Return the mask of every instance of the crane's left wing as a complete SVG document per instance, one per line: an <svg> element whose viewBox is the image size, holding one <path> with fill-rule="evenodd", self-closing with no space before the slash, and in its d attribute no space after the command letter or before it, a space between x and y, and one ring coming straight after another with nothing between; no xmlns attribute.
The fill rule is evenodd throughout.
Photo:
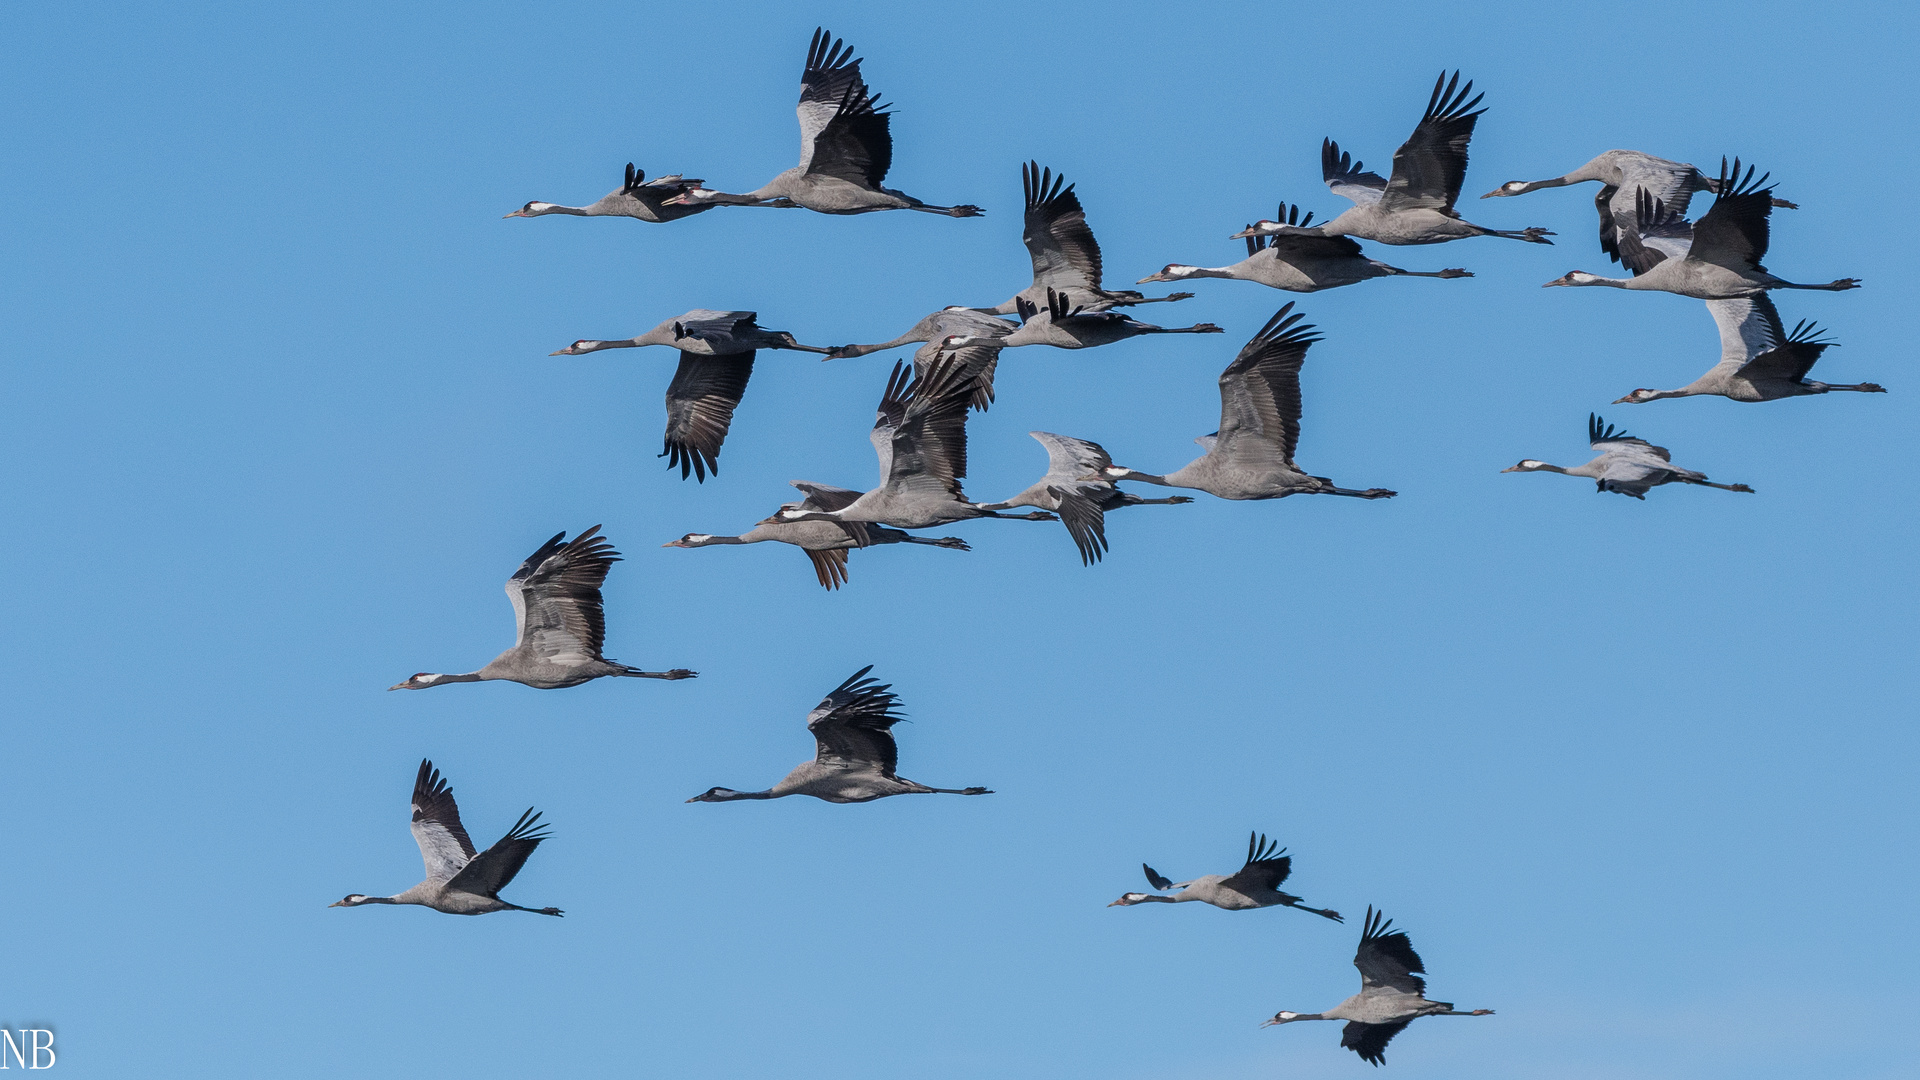
<svg viewBox="0 0 1920 1080"><path fill-rule="evenodd" d="M868 664L838 686L808 715L808 728L816 737L818 765L841 769L872 768L891 778L897 766L897 746L889 729L903 717L894 711L899 699L890 690L890 686L867 676L872 667Z"/></svg>

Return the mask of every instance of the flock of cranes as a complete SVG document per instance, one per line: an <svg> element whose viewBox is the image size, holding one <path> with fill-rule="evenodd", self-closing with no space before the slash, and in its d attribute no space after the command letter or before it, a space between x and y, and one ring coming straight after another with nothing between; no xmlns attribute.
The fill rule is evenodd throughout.
<svg viewBox="0 0 1920 1080"><path fill-rule="evenodd" d="M881 482L865 490L794 480L801 495L737 536L690 532L664 546L687 548L781 542L805 551L823 588L843 587L852 550L899 543L969 551L965 539L916 533L978 518L1061 522L1086 566L1108 551L1104 515L1123 507L1191 503L1189 495L1146 498L1119 487L1130 482L1201 491L1225 500L1265 500L1309 493L1385 500L1392 489L1343 487L1298 465L1302 363L1320 336L1289 301L1246 342L1219 376L1220 421L1195 460L1162 475L1116 465L1099 442L1040 430L1030 433L1047 452L1047 471L1029 487L1000 501L973 501L965 492L968 416L993 406L993 376L1004 350L1034 345L1083 350L1159 333L1223 333L1212 323L1163 328L1118 310L1192 298L1105 288L1102 256L1074 187L1049 167L1022 165L1031 284L998 305L935 310L889 342L819 347L758 324L755 311L694 309L629 340L577 339L554 356L660 344L680 352L668 391L663 455L685 480L717 476L723 445L761 349L803 350L834 360L917 345L886 379L870 433ZM1831 342L1804 320L1788 331L1767 292L1774 289L1851 290L1854 278L1814 286L1786 281L1764 268L1772 210L1793 207L1737 159L1711 176L1691 165L1618 149L1551 180L1505 182L1482 199L1597 181L1601 250L1633 275L1615 280L1577 270L1546 284L1670 292L1703 300L1720 330L1721 361L1693 384L1673 390L1635 389L1615 405L1708 394L1754 403L1835 391L1884 392L1876 383L1830 384L1806 378ZM1247 259L1227 267L1168 264L1139 284L1225 277L1303 294L1384 277L1468 278L1466 269L1406 270L1366 256L1359 241L1416 246L1484 236L1551 245L1545 228L1496 229L1465 221L1456 210L1481 99L1457 72L1439 77L1414 132L1394 154L1390 177L1371 172L1329 138L1322 143L1323 181L1353 207L1319 225L1296 204L1231 235L1246 240ZM677 174L651 180L629 163L621 188L582 208L532 201L508 216L622 216L663 224L723 206L799 209L842 215L901 209L972 218L978 206L934 206L885 185L891 161L890 118L845 43L817 29L808 53L798 110L802 139L800 162L755 191L731 195ZM391 690L498 679L554 690L609 676L678 680L697 676L685 667L652 672L605 658L602 585L618 554L596 525L568 540L564 531L538 548L506 582L516 619L515 645L475 672L414 674ZM816 754L769 788L752 792L714 786L687 802L769 800L800 794L840 804L911 794L990 795L987 787L935 788L898 775L899 698L864 667L840 683L805 717ZM445 779L425 760L414 778L411 828L425 863L425 881L393 896L349 895L335 905L408 904L464 916L510 910L560 916L559 908L525 908L498 897L548 833L531 808L486 852L475 852ZM1344 1019L1343 1045L1377 1066L1391 1038L1422 1015L1489 1015L1425 998L1424 966L1408 939L1370 905L1354 963L1363 976L1361 992L1323 1013L1278 1012L1267 1024ZM1231 911L1290 906L1338 922L1343 916L1280 890L1293 868L1283 848L1255 832L1240 870L1175 883L1143 864L1152 892L1128 892L1108 906L1196 901ZM1673 483L1753 492L1673 464L1669 452L1589 415L1590 463L1567 468L1528 458L1506 472L1548 471L1594 479L1599 490L1643 499L1652 488ZM1715 201L1697 221L1685 219L1691 197L1706 191Z"/></svg>

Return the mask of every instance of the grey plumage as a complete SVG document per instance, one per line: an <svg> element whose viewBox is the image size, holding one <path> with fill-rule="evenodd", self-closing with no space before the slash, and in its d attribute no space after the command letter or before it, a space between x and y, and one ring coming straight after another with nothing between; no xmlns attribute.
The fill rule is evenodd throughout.
<svg viewBox="0 0 1920 1080"><path fill-rule="evenodd" d="M966 412L976 393L975 380L959 356L943 356L932 364L925 375L908 380L905 365L897 362L882 398L870 436L880 465L880 484L837 510L784 509L777 515L782 521L874 522L902 529L930 528L972 518L1055 520L1052 514L1009 515L982 509L967 499L959 482L966 476Z"/></svg>
<svg viewBox="0 0 1920 1080"><path fill-rule="evenodd" d="M1576 270L1542 286L1601 286L1636 291L1662 291L1706 300L1735 299L1774 289L1842 291L1858 287L1859 279L1843 278L1824 284L1796 284L1773 275L1762 264L1770 244L1770 215L1775 203L1766 173L1755 178L1756 169L1749 165L1743 175L1739 158L1730 167L1724 157L1714 185L1716 198L1706 214L1693 224L1644 187L1635 191L1635 229L1617 235L1620 261L1635 272L1631 279L1611 279Z"/></svg>
<svg viewBox="0 0 1920 1080"><path fill-rule="evenodd" d="M743 792L717 786L686 801L691 803L775 799L793 795L806 795L836 803L860 803L895 795L933 793L976 795L993 793L986 788L936 789L897 775L898 750L890 728L904 717L896 711L898 698L887 685L868 677L872 665L867 665L840 684L807 715L808 728L816 740L816 759L797 766L779 783L764 791Z"/></svg>
<svg viewBox="0 0 1920 1080"><path fill-rule="evenodd" d="M1282 1010L1262 1027L1307 1020L1346 1020L1341 1045L1354 1051L1365 1061L1376 1066L1384 1063L1384 1050L1390 1040L1418 1017L1438 1015L1470 1016L1491 1015L1492 1009L1456 1010L1452 1004L1425 999L1424 965L1404 932L1392 930L1392 923L1369 906L1363 934L1353 962L1362 975L1362 991L1331 1009L1312 1015Z"/></svg>
<svg viewBox="0 0 1920 1080"><path fill-rule="evenodd" d="M1502 472L1531 472L1546 471L1594 479L1598 492L1612 492L1642 499L1651 488L1675 482L1752 494L1754 489L1744 484L1722 484L1709 481L1706 474L1672 465L1668 450L1614 428L1595 414L1590 414L1588 431L1592 448L1601 455L1578 467L1560 467L1534 459L1525 459Z"/></svg>
<svg viewBox="0 0 1920 1080"><path fill-rule="evenodd" d="M1002 502L975 504L984 510L1002 510L1024 505L1058 513L1086 565L1100 561L1108 549L1103 515L1112 510L1134 505L1191 503L1191 497L1177 496L1148 500L1122 491L1100 474L1113 463L1109 455L1098 443L1041 431L1028 432L1048 452L1049 466L1043 477L1025 490Z"/></svg>
<svg viewBox="0 0 1920 1080"><path fill-rule="evenodd" d="M562 530L527 558L505 586L516 616L516 643L481 669L464 674L418 673L388 690L428 688L448 683L505 680L543 689L572 687L599 677L618 676L676 680L695 677L697 673L684 669L650 673L601 656L605 631L601 587L612 564L621 558L595 525L568 542Z"/></svg>
<svg viewBox="0 0 1920 1080"><path fill-rule="evenodd" d="M1613 403L1640 403L1667 398L1709 395L1747 403L1753 403L1842 391L1881 393L1886 389L1874 383L1834 384L1806 379L1812 367L1835 342L1823 338L1819 326L1803 320L1790 331L1785 329L1771 298L1764 291L1749 297L1704 301L1717 325L1722 346L1721 361L1694 382L1674 390L1638 388Z"/></svg>
<svg viewBox="0 0 1920 1080"><path fill-rule="evenodd" d="M1093 310L1073 305L1068 297L1049 287L1046 292L1047 307L1041 309L1023 295L1015 298L1022 325L1009 334L984 336L975 333L951 334L941 341L941 348L950 351L976 344L986 344L999 348L1044 345L1065 349L1091 348L1145 335L1175 333L1221 333L1223 329L1209 322L1182 328L1165 328L1142 322L1120 312L1109 310Z"/></svg>
<svg viewBox="0 0 1920 1080"><path fill-rule="evenodd" d="M1374 499L1396 495L1388 489L1353 490L1338 487L1329 479L1303 473L1293 459L1300 432L1301 405L1299 372L1309 346L1320 340L1312 325L1303 325L1291 302L1281 308L1245 346L1220 376L1221 416L1218 432L1196 439L1207 451L1199 458L1170 474L1157 475L1117 466L1107 466L1100 474L1110 480L1129 480L1202 490L1228 500L1255 500L1279 498L1297 494L1329 494Z"/></svg>
<svg viewBox="0 0 1920 1080"><path fill-rule="evenodd" d="M684 192L671 202L695 205L795 205L822 213L846 215L896 209L909 209L955 217L972 217L982 213L976 205L934 206L883 185L893 157L889 112L864 82L860 70L861 59L851 57L851 49L822 28L816 28L810 47L797 110L802 136L799 165L785 171L756 191L737 195L698 187Z"/></svg>
<svg viewBox="0 0 1920 1080"><path fill-rule="evenodd" d="M1599 218L1599 243L1611 261L1622 262L1620 238L1636 232L1638 190L1644 190L1678 216L1684 216L1693 193L1718 190L1718 182L1691 165L1631 150L1609 150L1563 176L1536 181L1510 181L1480 197L1485 198L1518 196L1537 190L1595 181L1603 186L1594 199ZM1630 250L1626 261L1632 271L1640 272L1651 267ZM1776 197L1771 201L1774 207L1798 208L1792 203Z"/></svg>
<svg viewBox="0 0 1920 1080"><path fill-rule="evenodd" d="M759 327L756 312L697 309L666 321L636 338L612 340L581 339L549 355L578 355L610 349L660 345L678 349L681 359L665 394L668 417L663 450L669 469L679 468L684 479L691 475L702 484L708 473L718 474L717 458L749 380L758 348L782 349L828 354L833 350L799 343L791 333Z"/></svg>
<svg viewBox="0 0 1920 1080"><path fill-rule="evenodd" d="M665 223L710 209L711 205L688 205L670 201L700 187L704 181L684 178L678 174L647 180L644 171L638 170L631 162L626 165L625 178L621 186L595 202L580 208L531 200L518 210L505 214L506 218L528 218L553 214L577 216L624 216L651 223Z"/></svg>
<svg viewBox="0 0 1920 1080"><path fill-rule="evenodd" d="M1190 298L1192 293L1175 293L1165 297L1149 298L1134 290L1108 290L1103 287L1103 258L1074 187L1033 160L1021 166L1025 206L1022 238L1032 264L1032 284L997 306L978 310L999 315L1017 315L1022 300L1036 307L1046 302L1048 288L1067 298L1068 304L1091 311L1156 302L1167 302Z"/></svg>
<svg viewBox="0 0 1920 1080"><path fill-rule="evenodd" d="M462 824L453 793L430 760L423 760L418 768L412 799L411 829L422 856L426 880L400 893L386 897L350 894L330 907L348 907L376 904L418 905L448 914L475 915L505 910L517 910L555 916L564 914L558 908L525 908L500 899L497 893L516 877L534 850L549 836L539 814L529 808L503 837L484 852L477 852Z"/></svg>
<svg viewBox="0 0 1920 1080"><path fill-rule="evenodd" d="M1476 108L1484 95L1471 97L1472 81L1461 87L1457 70L1450 77L1444 71L1436 81L1429 104L1411 136L1395 151L1390 179L1369 171L1331 139L1323 139L1322 156L1323 178L1331 192L1354 203L1353 207L1317 228L1322 234L1352 236L1395 245L1431 244L1475 236L1495 236L1549 245L1552 233L1546 229L1493 230L1463 220L1455 208L1468 163L1468 147L1478 118L1485 110Z"/></svg>
<svg viewBox="0 0 1920 1080"><path fill-rule="evenodd" d="M1234 875L1205 875L1187 882L1174 883L1143 863L1142 868L1151 886L1158 892L1174 889L1182 890L1171 897L1131 891L1107 906L1131 906L1148 902L1171 903L1198 901L1227 910L1249 910L1274 906L1295 907L1335 921L1344 921L1337 911L1305 907L1300 898L1277 889L1291 874L1291 859L1278 844L1268 840L1264 834L1250 833L1246 863Z"/></svg>
<svg viewBox="0 0 1920 1080"><path fill-rule="evenodd" d="M742 545L773 541L800 547L808 556L821 586L833 591L848 582L848 556L853 549L900 543L935 546L963 551L971 549L961 537L922 537L880 525L846 521L783 521L779 512L790 510L832 512L845 508L858 498L861 492L803 481L791 482L806 495L802 502L785 504L746 533L733 536L690 533L663 546L693 548L721 545Z"/></svg>
<svg viewBox="0 0 1920 1080"><path fill-rule="evenodd" d="M1457 278L1474 276L1464 269L1452 268L1434 272L1407 271L1364 256L1359 244L1348 236L1331 236L1312 226L1312 213L1301 216L1300 207L1280 203L1275 219L1265 219L1230 237L1245 240L1249 257L1229 266L1208 268L1186 264L1169 264L1156 274L1140 279L1140 283L1215 278L1250 281L1286 291L1306 293L1345 286L1378 277L1397 276L1440 278Z"/></svg>

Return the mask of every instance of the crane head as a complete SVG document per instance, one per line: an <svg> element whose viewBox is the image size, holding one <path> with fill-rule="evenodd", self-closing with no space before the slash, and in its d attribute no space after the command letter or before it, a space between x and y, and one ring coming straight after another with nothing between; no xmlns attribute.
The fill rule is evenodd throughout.
<svg viewBox="0 0 1920 1080"><path fill-rule="evenodd" d="M388 691L403 689L421 689L433 686L443 677L438 674L421 672L410 676L407 680L389 687Z"/></svg>
<svg viewBox="0 0 1920 1080"><path fill-rule="evenodd" d="M1644 403L1658 398L1659 391L1648 388L1637 388L1622 398L1614 400L1613 404L1628 403Z"/></svg>
<svg viewBox="0 0 1920 1080"><path fill-rule="evenodd" d="M1130 892L1106 906L1130 906L1138 904L1148 899L1150 894Z"/></svg>
<svg viewBox="0 0 1920 1080"><path fill-rule="evenodd" d="M346 907L359 906L366 903L369 898L363 894L349 894L340 901L327 905L330 907Z"/></svg>
<svg viewBox="0 0 1920 1080"><path fill-rule="evenodd" d="M1482 199L1496 197L1513 196L1523 194L1530 190L1529 183L1522 181L1512 181L1502 184L1497 188L1481 196Z"/></svg>

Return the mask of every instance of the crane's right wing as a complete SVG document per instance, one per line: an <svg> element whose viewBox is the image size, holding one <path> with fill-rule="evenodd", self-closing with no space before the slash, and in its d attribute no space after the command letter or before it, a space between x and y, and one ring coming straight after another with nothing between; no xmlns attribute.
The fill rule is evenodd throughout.
<svg viewBox="0 0 1920 1080"><path fill-rule="evenodd" d="M455 877L475 855L475 849L461 822L452 791L429 759L420 763L412 798L412 814L410 827L422 855L427 881L445 882Z"/></svg>
<svg viewBox="0 0 1920 1080"><path fill-rule="evenodd" d="M873 190L879 190L890 168L892 150L889 113L879 111L884 107L871 96L863 85L850 86L836 113L814 142L814 151L807 168L808 173L834 177Z"/></svg>
<svg viewBox="0 0 1920 1080"><path fill-rule="evenodd" d="M1151 887L1158 891L1165 891L1171 888L1173 884L1170 879L1160 874L1150 866L1143 863L1142 868Z"/></svg>
<svg viewBox="0 0 1920 1080"><path fill-rule="evenodd" d="M549 827L540 823L540 814L529 808L508 833L487 850L474 858L446 884L448 889L497 898L497 892L513 880L531 854L548 835L544 830Z"/></svg>
<svg viewBox="0 0 1920 1080"><path fill-rule="evenodd" d="M1821 339L1822 330L1815 324L1803 320L1774 347L1760 354L1739 369L1739 374L1748 378L1803 380L1825 350L1837 343ZM1763 300L1766 294L1762 293L1758 296Z"/></svg>
<svg viewBox="0 0 1920 1080"><path fill-rule="evenodd" d="M1411 137L1395 152L1390 178L1380 204L1386 210L1430 209L1451 214L1461 188L1468 162L1468 147L1479 115L1486 110L1475 110L1484 94L1467 99L1472 92L1472 81L1460 88L1457 69L1449 80L1445 71L1437 79L1426 111Z"/></svg>
<svg viewBox="0 0 1920 1080"><path fill-rule="evenodd" d="M689 338L707 343L715 354L725 354L731 351L723 347L738 341L742 331L756 329L757 312L748 311L724 311L705 309L697 309L687 313L673 323L672 328L676 339Z"/></svg>
<svg viewBox="0 0 1920 1080"><path fill-rule="evenodd" d="M712 357L682 351L678 368L666 392L667 423L662 456L668 457L669 470L678 465L684 480L690 472L702 483L708 471L717 475L717 457L752 373L756 352L748 352Z"/></svg>
<svg viewBox="0 0 1920 1080"><path fill-rule="evenodd" d="M1348 1022L1343 1029L1341 1045L1356 1051L1365 1062L1377 1066L1383 1063L1385 1048L1392 1038L1411 1023L1410 1018L1388 1023L1372 1024L1355 1021Z"/></svg>
<svg viewBox="0 0 1920 1080"><path fill-rule="evenodd" d="M1056 512L1076 545L1084 565L1090 566L1101 560L1108 547L1104 531L1104 512L1081 488L1095 485L1061 485L1047 488L1057 501Z"/></svg>

